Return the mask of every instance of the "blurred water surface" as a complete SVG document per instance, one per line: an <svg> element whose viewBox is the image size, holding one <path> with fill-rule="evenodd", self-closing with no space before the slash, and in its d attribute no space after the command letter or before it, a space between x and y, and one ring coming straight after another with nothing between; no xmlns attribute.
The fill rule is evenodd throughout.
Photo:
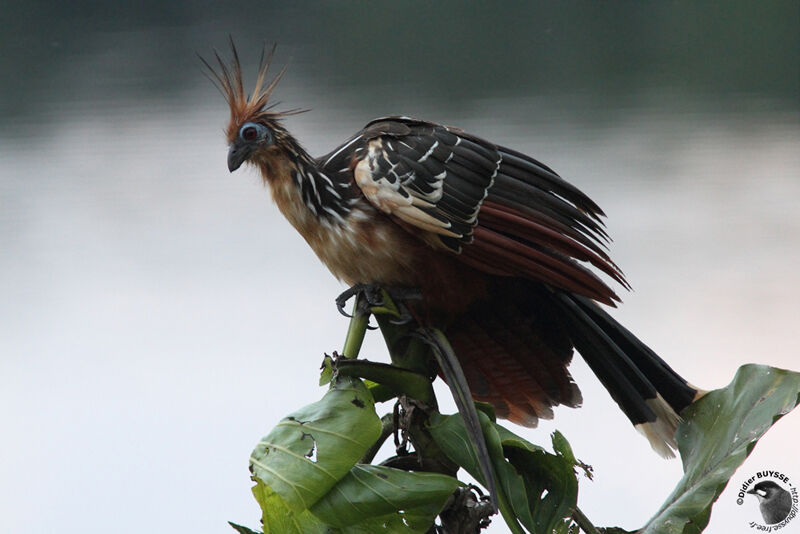
<svg viewBox="0 0 800 534"><path fill-rule="evenodd" d="M275 96L288 108L313 108L286 123L314 155L326 152L376 115L403 114L444 122L534 155L591 195L607 212L613 255L636 289L615 314L693 382L709 388L725 386L739 365L751 361L798 369L800 277L800 123L797 3L735 3L719 7L630 2L602 8L592 3L504 4L407 2L381 6L319 2L290 4L142 3L137 8L89 3L10 3L1 18L0 113L0 420L6 430L0 469L0 532L164 532L178 530L227 532L226 519L257 526L257 506L248 493L247 457L253 445L280 417L319 396L315 375L322 352L337 349L346 327L330 303L341 288L277 212L254 171L227 174L222 128L228 115L224 102L201 73L195 51L207 56L233 33L251 75L263 41L280 43L275 62L291 65ZM581 486L582 509L599 525L639 526L652 514L681 474L679 462L661 462L628 424L579 358L571 368L584 393L584 409L556 411L556 421L522 433L540 444L555 427L566 433L579 457L595 466L596 479ZM720 498L708 532L742 532L758 507L734 506L738 478L765 467L800 476L796 452L800 424L795 413L770 432ZM375 338L367 346L371 358L383 357Z"/></svg>

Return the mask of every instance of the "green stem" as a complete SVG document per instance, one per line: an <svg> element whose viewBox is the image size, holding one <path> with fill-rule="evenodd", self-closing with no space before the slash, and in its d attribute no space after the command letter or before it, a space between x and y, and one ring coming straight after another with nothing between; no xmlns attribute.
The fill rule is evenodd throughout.
<svg viewBox="0 0 800 534"><path fill-rule="evenodd" d="M359 298L357 294L354 301L352 314L341 355L346 358L351 359L357 358L363 343L369 321L369 315L362 314L358 312L359 304Z"/></svg>
<svg viewBox="0 0 800 534"><path fill-rule="evenodd" d="M574 521L578 524L579 528L588 534L600 534L597 529L583 513L577 506L573 510L572 517Z"/></svg>
<svg viewBox="0 0 800 534"><path fill-rule="evenodd" d="M400 325L394 324L389 316L381 315L374 315L377 321L390 354L393 365L414 371L421 374L431 374L431 355L429 346L422 340L411 335L416 329L416 325Z"/></svg>
<svg viewBox="0 0 800 534"><path fill-rule="evenodd" d="M337 366L339 375L356 377L366 379L390 388L398 396L403 394L429 405L435 402L434 395L430 379L425 375L392 365L360 359L356 360L341 360Z"/></svg>
<svg viewBox="0 0 800 534"><path fill-rule="evenodd" d="M376 403L380 403L388 401L396 398L397 394L390 388L380 384L374 383L367 381L366 384Z"/></svg>
<svg viewBox="0 0 800 534"><path fill-rule="evenodd" d="M393 415L391 413L384 415L381 419L381 434L374 444L367 450L359 462L363 464L370 464L388 437L392 435L394 431Z"/></svg>

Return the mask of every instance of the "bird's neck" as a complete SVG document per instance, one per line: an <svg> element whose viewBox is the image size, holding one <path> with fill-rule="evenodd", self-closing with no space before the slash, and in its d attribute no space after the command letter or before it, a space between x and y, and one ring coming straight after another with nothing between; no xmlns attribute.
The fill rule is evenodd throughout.
<svg viewBox="0 0 800 534"><path fill-rule="evenodd" d="M348 173L331 173L323 171L315 160L298 144L292 140L288 149L283 151L283 157L267 162L260 162L261 173L270 187L273 197L281 210L290 222L303 233L303 229L320 224L331 228L345 225L345 219L352 209L356 196Z"/></svg>
<svg viewBox="0 0 800 534"><path fill-rule="evenodd" d="M344 220L350 212L353 204L353 186L348 174L324 172L315 160L305 153L293 162L293 178L295 185L299 188L302 199L308 210L322 221L335 225L345 225Z"/></svg>

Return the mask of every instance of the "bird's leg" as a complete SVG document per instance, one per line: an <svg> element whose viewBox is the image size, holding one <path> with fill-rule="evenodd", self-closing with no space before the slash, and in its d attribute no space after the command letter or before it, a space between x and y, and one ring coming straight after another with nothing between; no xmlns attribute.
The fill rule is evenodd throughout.
<svg viewBox="0 0 800 534"><path fill-rule="evenodd" d="M396 319L391 320L395 324L405 324L411 321L413 317L404 302L411 299L421 299L421 293L417 288L395 287L383 287L377 284L356 284L339 295L336 299L336 305L339 312L346 317L352 317L343 309L349 299L357 295L363 297L358 300L356 313L366 315L376 312L376 308L384 308L389 314L396 315ZM384 294L390 298L391 302L386 301Z"/></svg>
<svg viewBox="0 0 800 534"><path fill-rule="evenodd" d="M408 433L411 419L409 414L405 409L404 403L401 397L395 404L393 410L394 442L397 456L401 456L408 455L408 451L407 447L408 441Z"/></svg>
<svg viewBox="0 0 800 534"><path fill-rule="evenodd" d="M358 300L358 309L354 310L365 315L369 314L371 308L383 304L383 300L380 294L380 287L376 284L355 284L340 294L336 299L336 305L339 312L348 318L353 317L343 309L349 299L358 295L363 296L363 298Z"/></svg>
<svg viewBox="0 0 800 534"><path fill-rule="evenodd" d="M402 325L412 322L414 318L405 303L408 300L421 300L422 296L421 291L416 288L389 288L386 292L392 300L395 306L397 314L397 318L390 320L391 324Z"/></svg>

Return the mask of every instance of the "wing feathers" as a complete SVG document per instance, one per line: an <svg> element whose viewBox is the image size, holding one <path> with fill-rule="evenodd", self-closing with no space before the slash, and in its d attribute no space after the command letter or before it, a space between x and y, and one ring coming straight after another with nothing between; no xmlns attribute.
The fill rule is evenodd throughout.
<svg viewBox="0 0 800 534"><path fill-rule="evenodd" d="M392 213L408 223L428 231L447 236L454 237L460 237L460 235L449 230L450 223L443 222L418 208L411 206L398 206L393 209Z"/></svg>
<svg viewBox="0 0 800 534"><path fill-rule="evenodd" d="M463 253L471 255L479 251L489 253L483 259L488 263L501 263L510 267L508 275L517 276L538 280L557 287L580 294L610 305L619 298L602 281L589 271L581 267L573 260L564 256L558 257L552 253L547 253L522 244L511 238L480 226L475 229L475 244Z"/></svg>
<svg viewBox="0 0 800 534"><path fill-rule="evenodd" d="M551 228L520 216L490 203L486 203L481 210L481 220L491 227L506 234L521 236L526 242L544 244L556 251L582 261L587 261L605 273L625 287L626 283L621 273L616 266L604 252L597 252Z"/></svg>
<svg viewBox="0 0 800 534"><path fill-rule="evenodd" d="M509 212L518 214L528 219L537 221L563 234L572 238L597 252L603 252L604 249L598 244L596 236L585 232L586 230L576 225L567 218L558 214L541 209L536 209L519 201L511 195L505 196L495 194L490 195L489 202L496 202L502 205L504 210Z"/></svg>
<svg viewBox="0 0 800 534"><path fill-rule="evenodd" d="M487 154L487 151L478 145L469 141L463 141L460 145L452 147L452 152L454 155L454 161L466 167L472 167L482 172L483 176L483 181L487 186L490 182L490 178L497 168L500 159L497 153L493 154Z"/></svg>
<svg viewBox="0 0 800 534"><path fill-rule="evenodd" d="M406 118L390 118L371 122L361 133L361 139L348 145L356 182L368 200L384 212L396 217L426 235L420 235L427 243L438 243L462 256L464 261L487 272L534 279L609 304L618 299L614 291L580 262L587 262L628 289L624 276L603 249L608 238L601 221L602 211L593 201L546 166L523 154L488 142L455 129ZM341 157L341 149L334 152L336 161Z"/></svg>
<svg viewBox="0 0 800 534"><path fill-rule="evenodd" d="M609 239L599 222L585 212L545 189L533 186L522 179L518 170L501 165L501 169L495 179L495 186L491 191L492 195L516 200L536 209L546 212L577 228L602 244Z"/></svg>
<svg viewBox="0 0 800 534"><path fill-rule="evenodd" d="M501 147L500 151L503 158L504 167L520 170L522 179L530 184L553 192L571 202L590 215L598 221L600 216L605 215L601 208L582 192L571 184L567 182L550 169L532 158L513 150Z"/></svg>
<svg viewBox="0 0 800 534"><path fill-rule="evenodd" d="M470 184L474 191L479 191L480 193L471 192L471 196L475 196L480 200L484 199L493 183L493 179L489 180L487 171L482 168L477 168L468 161L455 157L447 166L448 172L448 176L457 176Z"/></svg>

